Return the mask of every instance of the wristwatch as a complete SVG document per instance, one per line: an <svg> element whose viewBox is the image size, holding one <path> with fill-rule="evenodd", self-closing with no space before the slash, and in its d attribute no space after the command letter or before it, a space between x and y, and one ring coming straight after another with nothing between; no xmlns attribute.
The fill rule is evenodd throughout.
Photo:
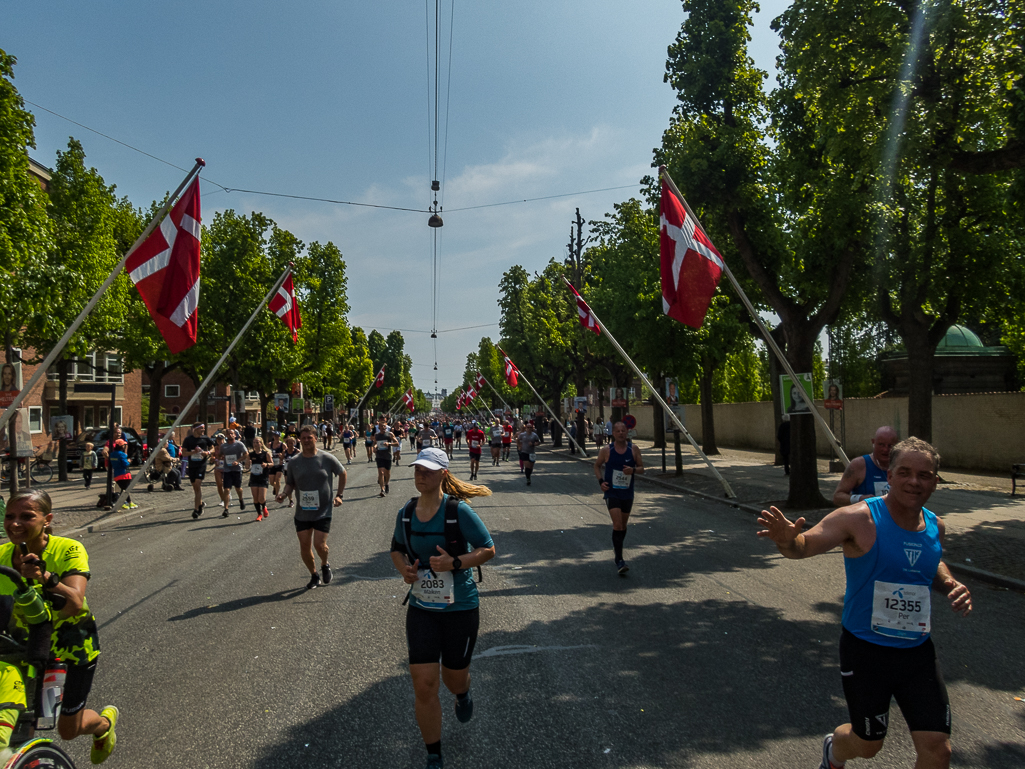
<svg viewBox="0 0 1025 769"><path fill-rule="evenodd" d="M43 582L43 587L49 590L54 589L60 582L60 576L54 572L50 572L48 577Z"/></svg>
<svg viewBox="0 0 1025 769"><path fill-rule="evenodd" d="M454 571L462 568L462 564L461 560L458 556L453 558L452 566Z"/></svg>

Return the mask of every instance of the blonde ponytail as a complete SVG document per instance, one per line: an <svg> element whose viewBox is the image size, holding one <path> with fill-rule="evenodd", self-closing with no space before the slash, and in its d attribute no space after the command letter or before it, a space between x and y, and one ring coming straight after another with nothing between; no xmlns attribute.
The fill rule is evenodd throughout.
<svg viewBox="0 0 1025 769"><path fill-rule="evenodd" d="M450 471L443 475L442 484L442 491L454 499L464 500L476 497L490 496L493 492L486 486L471 484L461 480L452 475Z"/></svg>

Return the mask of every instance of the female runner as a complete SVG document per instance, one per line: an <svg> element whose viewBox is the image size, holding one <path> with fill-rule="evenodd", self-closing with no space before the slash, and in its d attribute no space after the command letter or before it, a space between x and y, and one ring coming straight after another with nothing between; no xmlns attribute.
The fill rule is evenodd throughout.
<svg viewBox="0 0 1025 769"><path fill-rule="evenodd" d="M439 697L440 680L456 696L455 713L460 722L468 722L473 716L469 668L479 626L479 595L472 571L495 556L495 548L491 536L479 517L464 500L492 494L488 488L465 483L450 475L448 454L437 448L424 448L413 463L415 484L420 496L412 499L398 513L391 548L392 560L405 582L411 586L406 619L406 631L410 668L415 698L415 714L428 755L427 769L442 768L441 737L442 709ZM447 503L450 498L458 501L456 509L462 547L446 542L445 527ZM447 545L457 551L454 556L443 548Z"/></svg>
<svg viewBox="0 0 1025 769"><path fill-rule="evenodd" d="M254 506L258 514L256 521L261 521L269 515L266 506L266 500L268 485L268 476L274 466L271 454L264 446L261 438L257 436L253 440L252 450L248 454L246 460L246 467L249 471L250 475L248 486L251 492Z"/></svg>

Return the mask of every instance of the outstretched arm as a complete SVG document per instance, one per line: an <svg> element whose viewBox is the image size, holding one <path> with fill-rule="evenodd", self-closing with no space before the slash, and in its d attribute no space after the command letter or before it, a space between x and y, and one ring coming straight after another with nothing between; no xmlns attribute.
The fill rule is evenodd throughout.
<svg viewBox="0 0 1025 769"><path fill-rule="evenodd" d="M763 528L757 532L758 536L770 539L776 544L781 554L786 558L795 559L807 558L827 552L841 545L851 538L850 525L850 513L848 508L833 511L806 533L802 533L806 518L802 517L791 523L777 507L770 507L768 511L763 509L757 521Z"/></svg>

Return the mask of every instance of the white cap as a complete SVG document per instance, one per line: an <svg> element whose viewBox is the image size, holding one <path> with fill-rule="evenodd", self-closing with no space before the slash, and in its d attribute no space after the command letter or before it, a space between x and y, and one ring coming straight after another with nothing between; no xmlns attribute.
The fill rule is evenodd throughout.
<svg viewBox="0 0 1025 769"><path fill-rule="evenodd" d="M418 465L430 470L447 470L449 466L449 459L447 453L437 448L429 447L421 450L413 462L408 466L413 466Z"/></svg>

